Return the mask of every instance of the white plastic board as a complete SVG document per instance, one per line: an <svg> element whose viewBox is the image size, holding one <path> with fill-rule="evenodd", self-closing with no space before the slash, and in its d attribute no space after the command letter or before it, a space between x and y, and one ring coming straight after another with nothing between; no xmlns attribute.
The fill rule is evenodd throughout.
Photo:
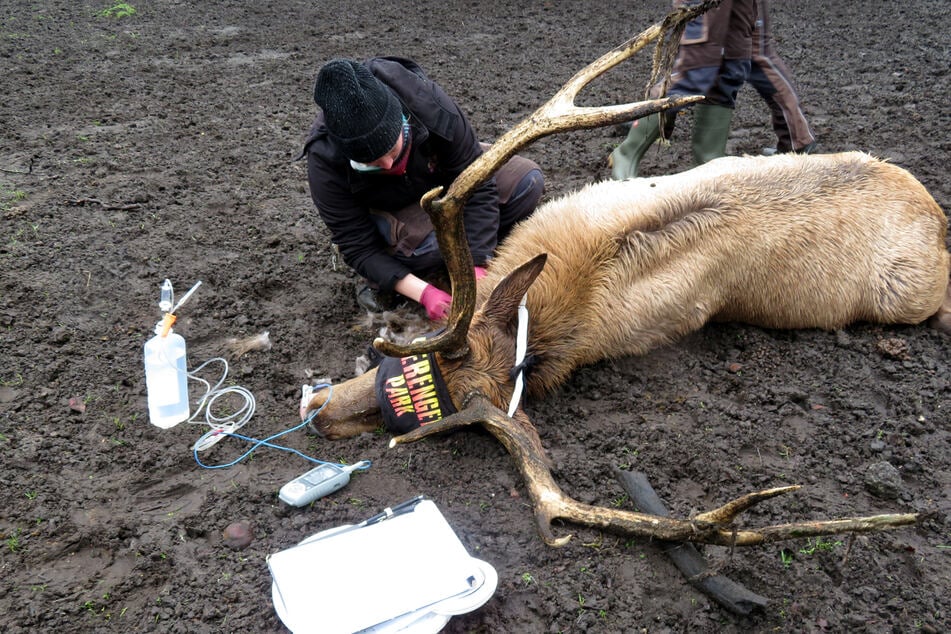
<svg viewBox="0 0 951 634"><path fill-rule="evenodd" d="M438 631L448 620L448 615L467 612L480 606L491 597L497 583L497 574L489 564L471 557L433 502L424 499L410 512L367 526L346 526L319 533L297 545L269 556L268 563L273 580L272 593L276 611L286 626L296 634L319 632L328 634L357 632L371 628L373 632L392 631Z"/></svg>

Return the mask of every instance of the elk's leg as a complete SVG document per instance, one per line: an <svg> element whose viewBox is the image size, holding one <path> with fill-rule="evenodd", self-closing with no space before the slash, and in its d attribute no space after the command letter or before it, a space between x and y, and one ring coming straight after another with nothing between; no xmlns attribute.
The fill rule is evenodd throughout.
<svg viewBox="0 0 951 634"><path fill-rule="evenodd" d="M714 598L717 602L736 614L747 615L757 608L764 608L768 603L766 597L753 593L745 587L724 576L711 571L702 554L690 543L686 544L662 541L660 545L688 581L698 589ZM664 504L656 494L643 473L615 469L615 473L637 509L666 518L669 514Z"/></svg>
<svg viewBox="0 0 951 634"><path fill-rule="evenodd" d="M941 331L947 334L951 334L951 278L949 282L943 302L936 313L929 319L928 324L932 327Z"/></svg>

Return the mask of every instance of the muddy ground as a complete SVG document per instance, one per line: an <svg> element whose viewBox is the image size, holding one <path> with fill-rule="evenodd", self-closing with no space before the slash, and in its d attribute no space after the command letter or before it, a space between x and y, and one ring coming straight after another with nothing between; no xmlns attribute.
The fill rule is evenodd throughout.
<svg viewBox="0 0 951 634"><path fill-rule="evenodd" d="M579 68L663 16L669 2L351 2L133 1L135 15L109 17L110 0L5 3L0 16L0 205L0 485L0 625L5 632L59 631L280 632L264 557L322 529L358 520L418 493L432 496L469 550L498 569L499 589L483 608L449 622L449 632L925 632L946 631L951 617L951 444L949 429L949 339L925 327L852 326L837 332L778 332L732 324L712 326L662 351L585 368L549 399L527 404L566 491L586 502L631 508L610 470L614 465L642 469L675 513L686 517L758 488L797 483L804 489L749 512L750 524L896 512L932 513L917 527L855 538L704 551L725 573L771 600L764 610L738 618L689 586L654 543L573 527L570 545L556 550L541 543L514 463L489 435L474 430L389 451L385 433L332 443L295 431L283 443L324 460L374 462L346 488L305 509L289 509L275 495L282 484L310 467L298 456L264 448L229 469L199 467L190 448L205 428L186 424L165 431L148 424L141 348L158 318L158 285L169 276L180 295L199 279L204 283L179 313L192 367L223 354L233 360L227 380L254 393L258 410L242 431L258 439L296 425L299 386L318 377L345 380L374 332L361 322L351 271L333 268L330 244L309 200L303 164L294 161L313 116L312 81L320 65L331 57L394 54L413 57L463 105L483 139L490 142L543 102ZM860 149L891 160L916 174L946 211L951 208L948 88L951 57L940 1L841 3L804 0L774 5L773 19L780 50L797 75L804 105L824 152ZM620 139L612 129L543 139L523 152L544 166L550 197L606 176L605 156ZM728 151L754 154L772 143L766 108L749 87L743 91ZM646 56L614 70L585 92L585 104L636 99L648 77ZM683 125L671 149L649 153L644 172L656 174L690 167ZM224 544L221 531L236 520L249 520L257 537L244 551ZM201 456L209 466L234 461L249 445L231 438ZM273 346L235 357L227 342L266 332ZM872 492L869 471L894 475L894 488Z"/></svg>

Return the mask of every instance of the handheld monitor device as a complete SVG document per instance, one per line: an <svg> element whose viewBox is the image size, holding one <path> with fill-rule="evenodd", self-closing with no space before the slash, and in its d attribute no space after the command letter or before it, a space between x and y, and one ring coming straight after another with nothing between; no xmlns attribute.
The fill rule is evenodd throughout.
<svg viewBox="0 0 951 634"><path fill-rule="evenodd" d="M298 507L303 506L340 489L348 483L352 471L369 467L369 461L361 461L352 465L343 467L330 463L325 463L284 484L279 492L279 498L286 503Z"/></svg>

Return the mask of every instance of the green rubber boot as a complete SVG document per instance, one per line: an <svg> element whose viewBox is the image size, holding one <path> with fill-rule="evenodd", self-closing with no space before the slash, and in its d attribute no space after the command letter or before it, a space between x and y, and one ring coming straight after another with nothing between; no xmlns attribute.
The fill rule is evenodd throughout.
<svg viewBox="0 0 951 634"><path fill-rule="evenodd" d="M659 121L659 114L655 113L647 117L635 120L626 138L612 153L610 159L611 163L612 179L619 180L636 177L639 163L648 149L660 136Z"/></svg>
<svg viewBox="0 0 951 634"><path fill-rule="evenodd" d="M734 110L723 106L700 104L693 108L692 150L695 163L699 165L726 155L726 145Z"/></svg>

